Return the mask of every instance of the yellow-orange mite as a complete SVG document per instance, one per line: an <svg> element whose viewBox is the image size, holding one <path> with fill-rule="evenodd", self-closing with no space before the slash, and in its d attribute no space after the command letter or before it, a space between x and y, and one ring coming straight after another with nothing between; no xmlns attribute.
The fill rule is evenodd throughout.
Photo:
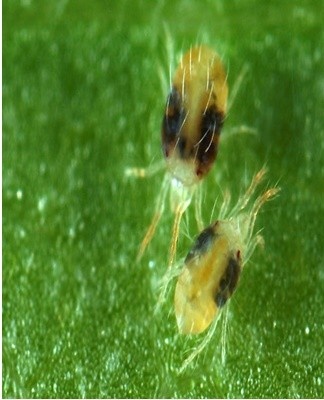
<svg viewBox="0 0 324 400"><path fill-rule="evenodd" d="M262 242L262 236L253 233L257 215L263 204L272 198L278 193L279 189L275 187L266 190L253 201L253 193L266 174L266 169L262 168L253 178L251 183L243 195L239 197L238 201L232 209L228 209L228 203L224 202L224 207L220 211L220 219L215 222L200 233L185 260L183 269L179 275L175 291L175 311L179 332L186 334L197 334L203 332L217 317L221 309L230 298L237 286L242 269L250 258L257 244Z"/></svg>
<svg viewBox="0 0 324 400"><path fill-rule="evenodd" d="M197 334L203 332L211 323L215 318L220 308L222 308L233 293L237 285L242 268L241 251L240 239L229 221L218 221L213 224L202 231L195 241L194 245L185 259L185 267L180 275L176 286L175 295L175 311L179 332L185 334Z"/></svg>
<svg viewBox="0 0 324 400"><path fill-rule="evenodd" d="M188 51L183 57L175 73L170 93L167 100L162 126L162 144L163 152L167 162L167 167L171 175L187 187L193 185L203 178L210 170L216 158L220 133L225 118L228 90L226 79L226 74L219 56L212 50L204 46L199 46Z"/></svg>
<svg viewBox="0 0 324 400"><path fill-rule="evenodd" d="M216 52L205 46L199 46L189 50L182 58L175 72L163 115L161 136L163 153L166 161L167 172L162 184L161 189L156 202L155 213L140 246L137 261L141 258L153 236L164 209L166 196L169 190L171 210L174 215L174 220L169 255L168 266L172 265L175 257L181 219L183 214L190 204L193 196L202 179L207 175L215 161L218 150L219 138L226 112L228 91L225 72L220 58ZM144 169L133 168L127 170L127 173L143 177L155 170L154 168ZM196 218L199 228L202 224L200 216L201 205L198 199L196 205Z"/></svg>

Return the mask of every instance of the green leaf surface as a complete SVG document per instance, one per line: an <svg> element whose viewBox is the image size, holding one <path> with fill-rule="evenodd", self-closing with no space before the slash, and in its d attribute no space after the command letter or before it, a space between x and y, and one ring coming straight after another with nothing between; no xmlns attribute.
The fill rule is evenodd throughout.
<svg viewBox="0 0 324 400"><path fill-rule="evenodd" d="M2 391L6 398L205 397L323 397L324 277L323 247L324 243L324 52L323 5L321 1L259 1L255 0L207 1L61 1L54 2L6 0L3 5L3 351ZM255 230L262 229L265 247L255 251L229 304L227 331L220 325L212 341L182 374L176 373L186 355L198 344L197 339L180 336L177 332L171 293L159 314L153 314L158 295L157 286L166 268L172 222L168 204L152 242L140 263L135 262L139 244L151 219L164 171L146 179L125 178L125 168L147 166L162 159L160 147L160 125L167 92L160 75L168 82L169 64L196 43L206 43L221 54L227 69L230 92L243 69L248 69L225 123L218 160L204 183L203 218L207 225L221 207L221 193L228 189L235 200L259 169L266 163L269 170L268 181L281 187L280 195L261 210ZM192 206L182 222L177 259L185 257L197 232ZM254 128L255 134L230 134L240 126ZM226 361L221 361L222 337L226 339Z"/></svg>

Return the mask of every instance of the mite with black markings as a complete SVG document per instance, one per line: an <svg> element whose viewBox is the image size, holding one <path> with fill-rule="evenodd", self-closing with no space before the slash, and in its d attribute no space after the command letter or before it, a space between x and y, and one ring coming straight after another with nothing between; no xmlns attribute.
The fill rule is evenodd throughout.
<svg viewBox="0 0 324 400"><path fill-rule="evenodd" d="M219 56L212 50L206 47L200 46L189 51L183 58L175 73L170 93L168 97L162 125L162 146L169 173L187 187L193 185L206 176L215 161L218 150L218 143L225 116L228 92L225 72Z"/></svg>
<svg viewBox="0 0 324 400"><path fill-rule="evenodd" d="M208 173L214 164L218 151L219 139L226 113L228 90L226 73L220 58L216 52L205 46L199 46L189 50L182 58L175 72L173 77L162 120L161 136L163 153L166 163L167 173L162 183L161 190L156 202L155 213L143 239L140 247L137 259L141 258L152 238L163 212L167 193L170 192L170 203L174 218L169 255L168 266L172 265L175 257L181 219L183 214L188 207L199 184ZM133 168L126 171L128 175L146 176L156 169L143 169ZM202 227L200 215L201 204L197 199L196 204L196 218L198 226Z"/></svg>
<svg viewBox="0 0 324 400"><path fill-rule="evenodd" d="M233 294L237 286L243 267L249 259L258 243L262 242L261 236L253 233L254 226L258 212L264 203L277 194L278 188L272 188L267 190L255 200L253 204L249 206L254 191L266 174L266 169L262 168L254 177L246 192L241 196L233 209L229 211L225 207L218 220L205 229L199 234L185 260L183 269L178 277L174 298L176 318L179 332L185 334L197 334L203 332L217 317L219 313Z"/></svg>
<svg viewBox="0 0 324 400"><path fill-rule="evenodd" d="M229 221L217 221L201 232L195 242L193 247L185 259L185 267L178 280L175 292L175 311L179 332L185 334L195 334L203 332L211 323L215 318L220 309L225 305L227 301L232 295L238 283L242 268L240 239Z"/></svg>

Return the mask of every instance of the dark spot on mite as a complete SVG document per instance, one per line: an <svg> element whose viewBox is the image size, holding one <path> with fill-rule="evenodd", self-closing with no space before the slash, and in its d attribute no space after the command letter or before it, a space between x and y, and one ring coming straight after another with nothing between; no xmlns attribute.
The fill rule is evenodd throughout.
<svg viewBox="0 0 324 400"><path fill-rule="evenodd" d="M194 258L203 254L207 251L217 235L215 231L213 226L208 227L202 231L196 239L194 244L187 256L185 260L185 264L189 262Z"/></svg>
<svg viewBox="0 0 324 400"><path fill-rule="evenodd" d="M202 117L201 125L200 130L200 141L197 153L198 167L196 172L198 176L206 174L208 172L216 158L218 150L218 142L220 134L224 121L224 113L217 111L216 106L210 106L206 111Z"/></svg>
<svg viewBox="0 0 324 400"><path fill-rule="evenodd" d="M216 305L220 308L224 306L229 298L231 297L234 291L237 286L241 271L239 252L237 254L237 259L233 257L229 258L228 264L224 273L220 281L218 291L216 292L215 299Z"/></svg>
<svg viewBox="0 0 324 400"><path fill-rule="evenodd" d="M180 137L177 144L179 152L180 157L183 158L185 157L186 141L186 139L184 137Z"/></svg>
<svg viewBox="0 0 324 400"><path fill-rule="evenodd" d="M162 142L164 155L168 157L170 147L174 147L182 124L184 119L185 113L181 103L181 98L179 93L177 89L173 87L168 97L167 101L164 115L162 123Z"/></svg>
<svg viewBox="0 0 324 400"><path fill-rule="evenodd" d="M223 307L226 303L228 299L228 297L227 297L222 293L217 293L215 298L215 302L216 302L218 308L219 308Z"/></svg>
<svg viewBox="0 0 324 400"><path fill-rule="evenodd" d="M222 278L220 282L220 291L224 291L225 290L227 286L227 282L226 279Z"/></svg>
<svg viewBox="0 0 324 400"><path fill-rule="evenodd" d="M221 112L217 111L216 107L214 106L210 106L203 115L202 117L201 128L201 137L202 137L208 132L214 133L219 135L224 122L224 114Z"/></svg>

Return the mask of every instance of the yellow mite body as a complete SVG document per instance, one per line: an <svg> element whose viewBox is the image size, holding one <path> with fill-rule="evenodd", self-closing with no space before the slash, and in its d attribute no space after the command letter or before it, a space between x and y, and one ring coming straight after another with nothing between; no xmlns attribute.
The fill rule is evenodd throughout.
<svg viewBox="0 0 324 400"><path fill-rule="evenodd" d="M193 247L186 258L184 267L178 279L175 291L175 311L179 332L185 334L197 334L203 332L211 323L233 293L237 285L242 268L240 239L235 231L234 226L228 221L218 221L202 231L202 232L197 238Z"/></svg>
<svg viewBox="0 0 324 400"><path fill-rule="evenodd" d="M190 186L198 182L209 172L216 158L218 147L219 137L226 113L228 90L226 79L226 74L219 56L216 52L203 45L189 50L183 57L174 75L171 90L168 97L162 125L162 146L164 155L167 161L167 167L172 176L181 182L185 186Z"/></svg>

